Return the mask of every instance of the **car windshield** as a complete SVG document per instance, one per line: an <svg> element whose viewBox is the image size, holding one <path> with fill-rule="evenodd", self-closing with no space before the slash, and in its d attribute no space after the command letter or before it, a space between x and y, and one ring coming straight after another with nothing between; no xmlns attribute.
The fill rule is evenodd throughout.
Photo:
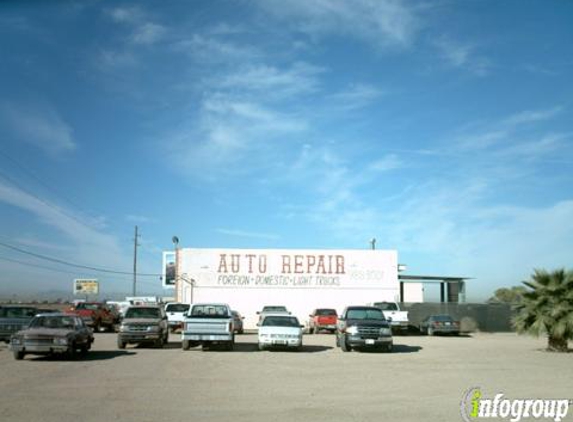
<svg viewBox="0 0 573 422"><path fill-rule="evenodd" d="M129 308L126 312L125 317L126 319L133 318L160 318L160 310L157 308L150 308L143 307L139 308Z"/></svg>
<svg viewBox="0 0 573 422"><path fill-rule="evenodd" d="M190 305L186 304L168 304L165 309L167 313L168 312L187 312L189 309Z"/></svg>
<svg viewBox="0 0 573 422"><path fill-rule="evenodd" d="M316 315L321 316L336 316L337 314L335 310L333 309L319 309L316 311Z"/></svg>
<svg viewBox="0 0 573 422"><path fill-rule="evenodd" d="M263 320L262 325L263 326L289 327L299 327L300 325L298 319L295 317L270 316L269 316Z"/></svg>
<svg viewBox="0 0 573 422"><path fill-rule="evenodd" d="M378 303L374 303L374 306L381 309L382 310L388 310L392 311L394 310L398 310L398 307L396 303L388 302L376 302Z"/></svg>
<svg viewBox="0 0 573 422"><path fill-rule="evenodd" d="M267 306L263 307L263 312L269 313L272 312L287 312L287 310L285 306Z"/></svg>
<svg viewBox="0 0 573 422"><path fill-rule="evenodd" d="M435 321L445 322L449 322L453 321L452 317L448 315L439 315L431 317L433 318L431 319Z"/></svg>
<svg viewBox="0 0 573 422"><path fill-rule="evenodd" d="M191 315L192 317L207 318L228 318L228 311L226 306L220 305L196 305L192 307Z"/></svg>
<svg viewBox="0 0 573 422"><path fill-rule="evenodd" d="M4 308L0 308L0 318L31 318L37 314L37 308L15 307L6 307Z"/></svg>
<svg viewBox="0 0 573 422"><path fill-rule="evenodd" d="M99 304L87 303L78 303L78 304L76 307L77 310L97 310L99 306Z"/></svg>
<svg viewBox="0 0 573 422"><path fill-rule="evenodd" d="M364 308L360 308L358 309L349 309L346 314L347 319L370 320L385 320L385 317L380 309Z"/></svg>
<svg viewBox="0 0 573 422"><path fill-rule="evenodd" d="M63 329L72 329L74 326L74 318L66 316L40 316L33 319L30 324L30 328L40 328Z"/></svg>

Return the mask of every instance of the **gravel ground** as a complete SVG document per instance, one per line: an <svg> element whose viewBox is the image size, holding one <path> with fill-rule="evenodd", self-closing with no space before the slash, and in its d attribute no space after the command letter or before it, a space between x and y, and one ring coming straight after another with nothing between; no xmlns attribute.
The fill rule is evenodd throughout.
<svg viewBox="0 0 573 422"><path fill-rule="evenodd" d="M72 361L55 358L27 356L24 361L16 361L4 344L0 345L0 420L13 421L71 422L132 421L283 421L287 422L310 421L461 421L460 402L465 391L472 387L480 387L484 397L492 398L499 392L510 398L573 398L573 353L559 354L544 352L545 340L506 334L479 334L457 337L396 336L394 353L344 353L335 347L334 335L305 335L303 352L275 351L258 352L254 333L238 336L234 352L192 350L183 352L177 335L171 335L169 346L163 349L130 346L125 350L116 349L116 334L97 333L94 347L86 358ZM564 421L573 421L573 406Z"/></svg>

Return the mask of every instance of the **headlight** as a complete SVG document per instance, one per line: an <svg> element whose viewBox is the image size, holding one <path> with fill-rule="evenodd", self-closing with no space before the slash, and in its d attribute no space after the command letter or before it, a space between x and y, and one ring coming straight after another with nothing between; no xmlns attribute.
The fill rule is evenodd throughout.
<svg viewBox="0 0 573 422"><path fill-rule="evenodd" d="M355 335L358 334L358 327L356 326L349 326L351 327L347 327L345 331L347 331L345 332L351 335Z"/></svg>
<svg viewBox="0 0 573 422"><path fill-rule="evenodd" d="M67 345L68 343L67 338L54 338L53 341L54 344L57 345Z"/></svg>
<svg viewBox="0 0 573 422"><path fill-rule="evenodd" d="M391 329L386 327L380 329L380 335L385 336L390 336L392 333Z"/></svg>
<svg viewBox="0 0 573 422"><path fill-rule="evenodd" d="M121 324L119 330L120 332L124 332L129 330L129 326L124 324Z"/></svg>
<svg viewBox="0 0 573 422"><path fill-rule="evenodd" d="M159 331L159 327L157 326L148 326L147 329L148 332L157 332Z"/></svg>

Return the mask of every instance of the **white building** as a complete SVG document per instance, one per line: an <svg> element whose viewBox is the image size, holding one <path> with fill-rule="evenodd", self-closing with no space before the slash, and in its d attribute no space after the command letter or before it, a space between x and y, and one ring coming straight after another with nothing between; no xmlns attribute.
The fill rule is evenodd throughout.
<svg viewBox="0 0 573 422"><path fill-rule="evenodd" d="M256 313L265 305L284 305L304 323L314 308L335 308L340 313L345 306L364 304L377 301L399 301L401 291L398 276L397 250L321 250L215 249L184 249L175 250L175 276L173 280L177 301L186 303L213 302L228 303L245 317L245 328L254 328L258 319ZM422 283L409 283L402 286L402 294L406 294L410 301L423 301Z"/></svg>

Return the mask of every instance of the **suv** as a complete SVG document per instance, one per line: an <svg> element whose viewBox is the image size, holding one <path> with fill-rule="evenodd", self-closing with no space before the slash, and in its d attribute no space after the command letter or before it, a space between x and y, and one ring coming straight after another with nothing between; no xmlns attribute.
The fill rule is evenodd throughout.
<svg viewBox="0 0 573 422"><path fill-rule="evenodd" d="M337 344L345 353L354 349L381 349L388 352L392 351L393 345L392 333L389 322L386 319L381 309L369 306L350 306L345 309L338 322L337 333Z"/></svg>
<svg viewBox="0 0 573 422"><path fill-rule="evenodd" d="M309 316L310 318L308 322L308 332L311 333L318 334L320 330L327 330L332 333L336 333L337 323L337 319L338 319L336 310L334 309L319 308L314 310Z"/></svg>
<svg viewBox="0 0 573 422"><path fill-rule="evenodd" d="M131 306L126 311L119 330L117 342L119 348L124 349L126 344L135 343L152 343L157 347L163 347L168 341L169 330L167 317L162 307L155 305L142 305L140 306Z"/></svg>
<svg viewBox="0 0 573 422"><path fill-rule="evenodd" d="M36 307L24 306L2 305L4 306L0 306L0 340L9 343L10 339L13 334L26 327L37 313Z"/></svg>

